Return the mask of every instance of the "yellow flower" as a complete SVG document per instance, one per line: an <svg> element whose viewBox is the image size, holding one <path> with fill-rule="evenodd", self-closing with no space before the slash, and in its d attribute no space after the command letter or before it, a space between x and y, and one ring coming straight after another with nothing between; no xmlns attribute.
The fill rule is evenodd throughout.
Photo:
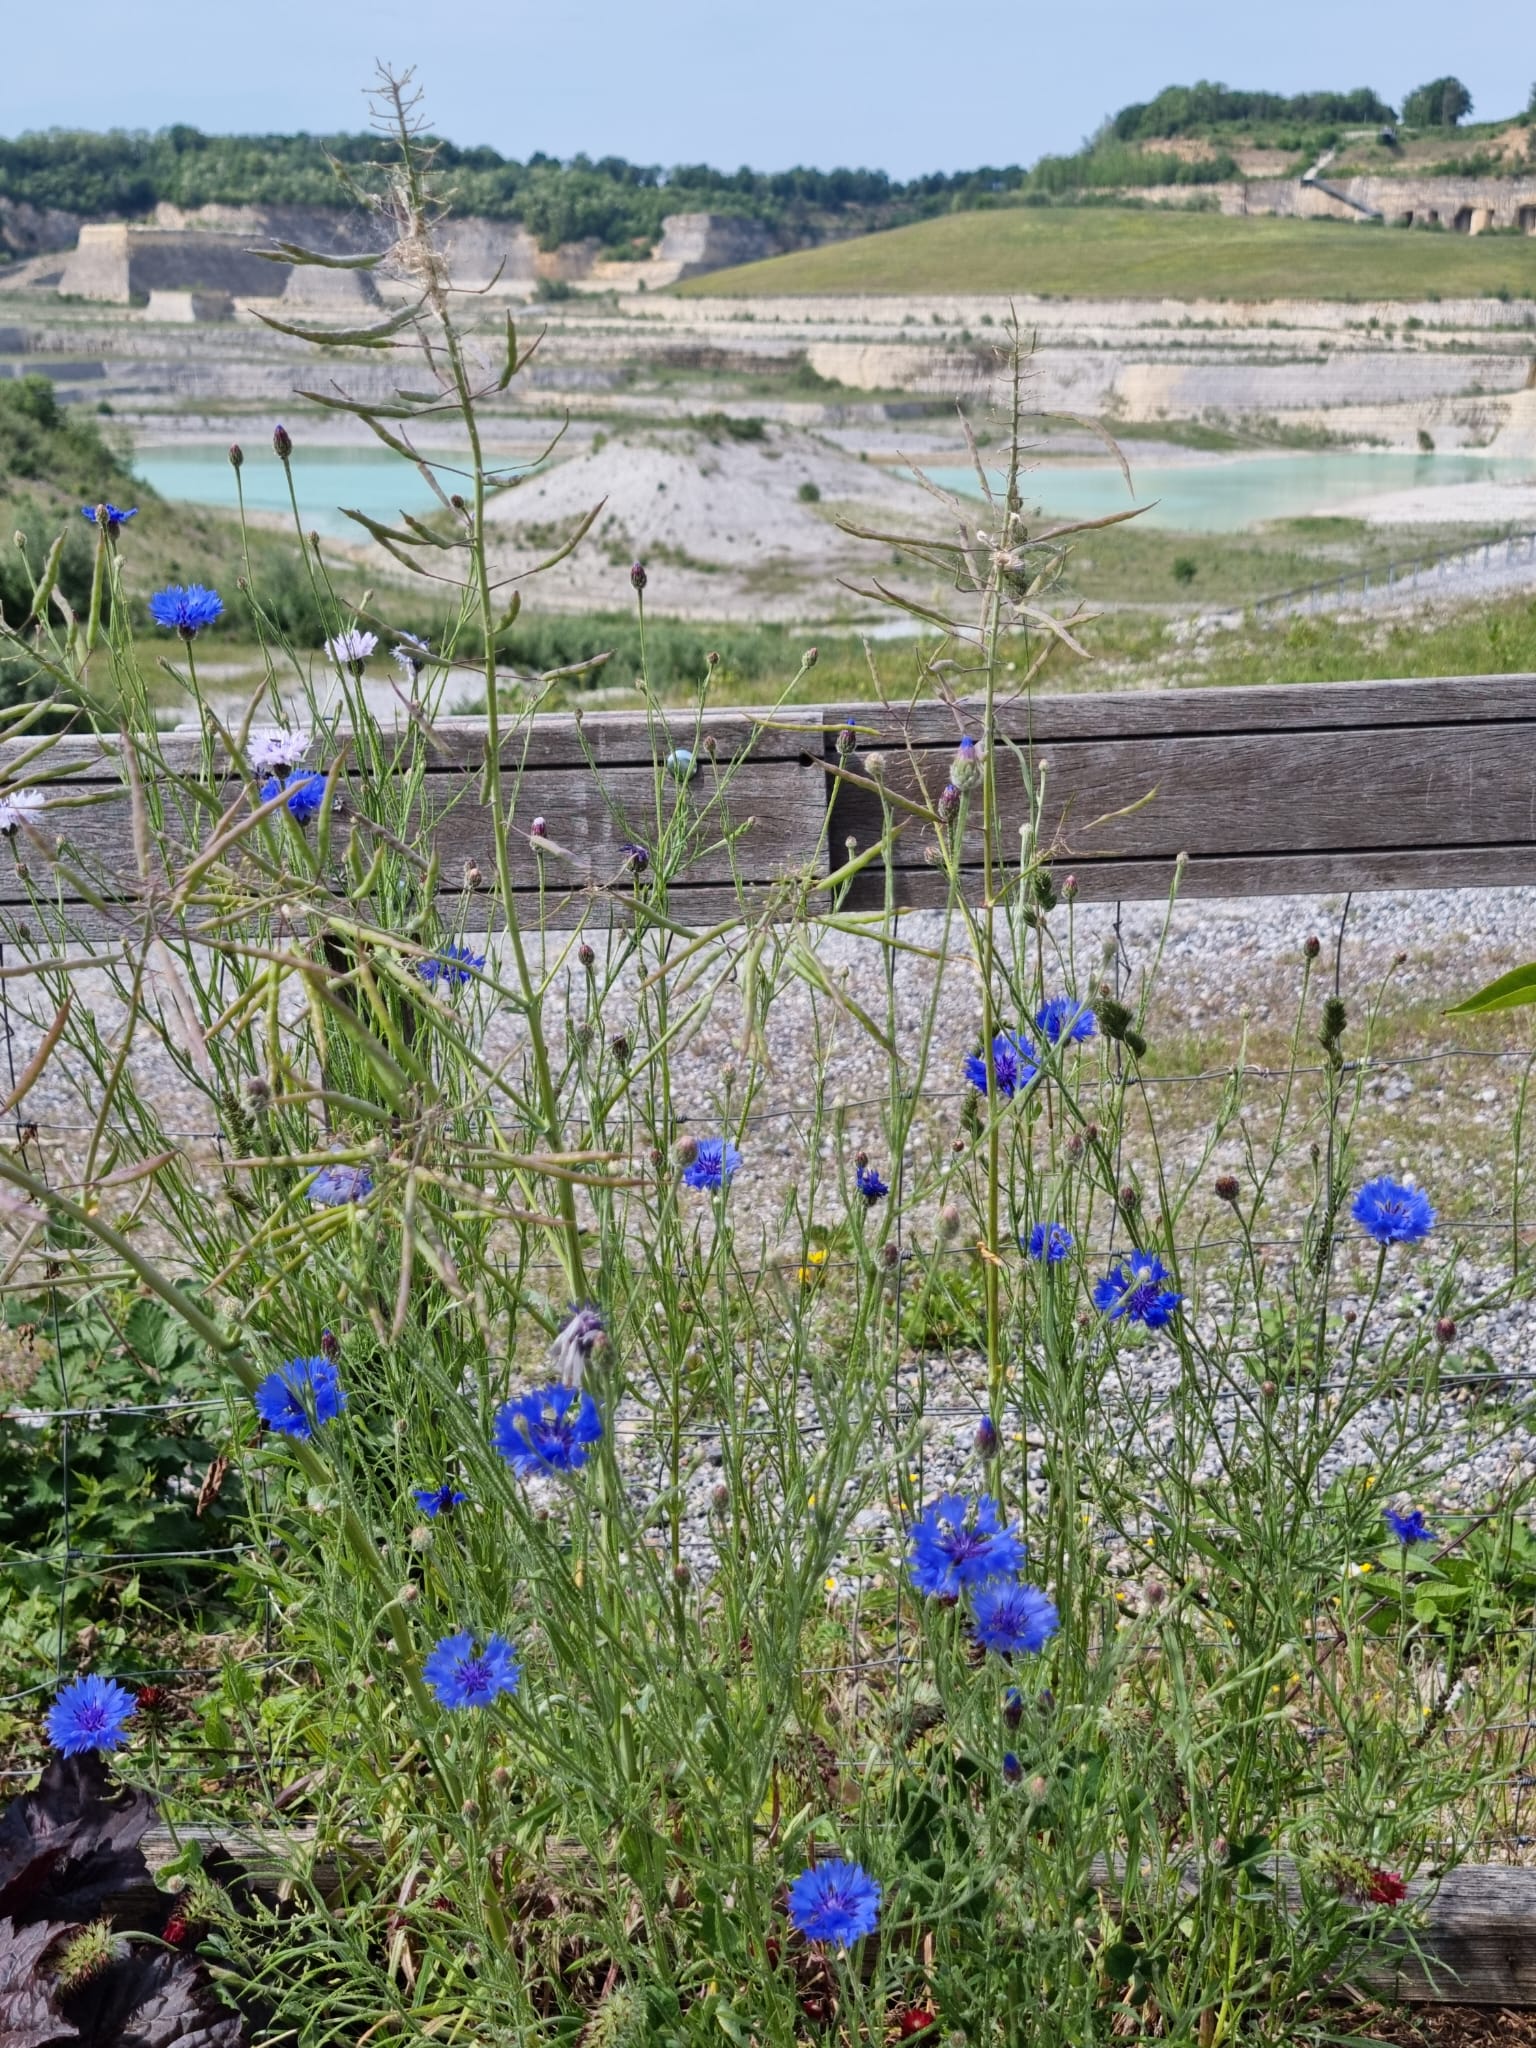
<svg viewBox="0 0 1536 2048"><path fill-rule="evenodd" d="M829 1574L824 1581L824 1586L825 1590L829 1595L837 1593L838 1587L838 1581L834 1575Z"/></svg>
<svg viewBox="0 0 1536 2048"><path fill-rule="evenodd" d="M809 1285L821 1277L821 1270L825 1265L829 1256L827 1248L819 1245L808 1250L806 1263L797 1268L797 1279L802 1286Z"/></svg>

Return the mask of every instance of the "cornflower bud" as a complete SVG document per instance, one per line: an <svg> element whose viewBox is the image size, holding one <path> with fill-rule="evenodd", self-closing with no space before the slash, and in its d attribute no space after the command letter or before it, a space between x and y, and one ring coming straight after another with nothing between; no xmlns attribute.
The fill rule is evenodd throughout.
<svg viewBox="0 0 1536 2048"><path fill-rule="evenodd" d="M434 1534L431 1528L423 1524L413 1529L409 1538L412 1549L418 1552L424 1552L433 1548Z"/></svg>
<svg viewBox="0 0 1536 2048"><path fill-rule="evenodd" d="M838 731L835 742L836 750L840 756L852 751L856 743L856 730L850 719Z"/></svg>
<svg viewBox="0 0 1536 2048"><path fill-rule="evenodd" d="M718 1515L723 1514L728 1507L730 1498L729 1490L724 1483L717 1483L712 1489L710 1497L711 1511Z"/></svg>
<svg viewBox="0 0 1536 2048"><path fill-rule="evenodd" d="M899 1248L894 1240L887 1240L881 1250L882 1263L888 1270L893 1269L898 1265L900 1257Z"/></svg>
<svg viewBox="0 0 1536 2048"><path fill-rule="evenodd" d="M1070 901L1077 897L1079 886L1076 874L1069 873L1063 880L1061 892L1064 899Z"/></svg>
<svg viewBox="0 0 1536 2048"><path fill-rule="evenodd" d="M953 821L961 806L962 799L960 790L952 781L947 783L941 791L937 803L936 809L941 822L948 824Z"/></svg>
<svg viewBox="0 0 1536 2048"><path fill-rule="evenodd" d="M419 1588L413 1583L408 1582L400 1588L396 1596L398 1601L401 1605L408 1606L416 1604L420 1596Z"/></svg>
<svg viewBox="0 0 1536 2048"><path fill-rule="evenodd" d="M1027 1790L1030 1801L1037 1805L1044 1803L1048 1795L1049 1789L1048 1781L1043 1775L1037 1774L1029 1782Z"/></svg>
<svg viewBox="0 0 1536 2048"><path fill-rule="evenodd" d="M461 1804L461 1817L467 1822L473 1824L481 1818L481 1809L478 1802L472 1798L466 1798Z"/></svg>
<svg viewBox="0 0 1536 2048"><path fill-rule="evenodd" d="M806 669L813 668L819 660L819 648L813 645L805 651L802 658L802 667Z"/></svg>
<svg viewBox="0 0 1536 2048"><path fill-rule="evenodd" d="M472 891L477 891L484 887L484 874L478 864L472 860L467 860L464 865L463 878L465 888Z"/></svg>
<svg viewBox="0 0 1536 2048"><path fill-rule="evenodd" d="M1082 1157L1085 1147L1085 1142L1081 1133L1074 1131L1069 1134L1065 1142L1065 1150L1069 1158L1076 1160Z"/></svg>
<svg viewBox="0 0 1536 2048"><path fill-rule="evenodd" d="M1002 1769L1005 1781L1010 1784L1016 1784L1023 1779L1023 1768L1017 1756L1009 1751L1003 1756Z"/></svg>
<svg viewBox="0 0 1536 2048"><path fill-rule="evenodd" d="M505 1765L498 1765L491 1771L491 1781L496 1790L503 1791L509 1788L513 1781L511 1771Z"/></svg>
<svg viewBox="0 0 1536 2048"><path fill-rule="evenodd" d="M941 1236L947 1239L953 1239L958 1233L961 1227L961 1214L958 1206L951 1202L943 1205L939 1212L939 1224Z"/></svg>
<svg viewBox="0 0 1536 2048"><path fill-rule="evenodd" d="M1319 956L1321 949L1321 940L1315 935L1309 935L1304 942L1302 950L1305 959L1309 961L1314 960Z"/></svg>
<svg viewBox="0 0 1536 2048"><path fill-rule="evenodd" d="M649 1154L649 1160L653 1167L659 1169L665 1164L666 1155L663 1149L659 1147L651 1147Z"/></svg>
<svg viewBox="0 0 1536 2048"><path fill-rule="evenodd" d="M228 459L232 468L238 472L243 465L243 451L239 443L231 443L228 449Z"/></svg>
<svg viewBox="0 0 1536 2048"><path fill-rule="evenodd" d="M1237 1178L1229 1173L1217 1176L1214 1186L1216 1195L1225 1202L1236 1204L1239 1194L1239 1184Z"/></svg>
<svg viewBox="0 0 1536 2048"><path fill-rule="evenodd" d="M286 429L281 423L274 428L272 439L272 446L280 461L287 465L293 451L293 442Z"/></svg>
<svg viewBox="0 0 1536 2048"><path fill-rule="evenodd" d="M1261 1383L1260 1393L1267 1400L1273 1400L1277 1392L1277 1385L1275 1381L1267 1379Z"/></svg>
<svg viewBox="0 0 1536 2048"><path fill-rule="evenodd" d="M637 561L631 565L629 575L632 586L637 592L643 592L647 585L648 579L646 570L643 564Z"/></svg>
<svg viewBox="0 0 1536 2048"><path fill-rule="evenodd" d="M677 1140L674 1149L674 1158L679 1165L685 1167L694 1163L698 1156L698 1141L693 1135L685 1134Z"/></svg>
<svg viewBox="0 0 1536 2048"><path fill-rule="evenodd" d="M259 1110L268 1107L272 1099L273 1091L270 1083L264 1076L252 1075L247 1077L243 1085L246 1096L253 1107Z"/></svg>
<svg viewBox="0 0 1536 2048"><path fill-rule="evenodd" d="M865 753L861 760L867 777L878 784L883 780L885 769L884 756L877 751Z"/></svg>
<svg viewBox="0 0 1536 2048"><path fill-rule="evenodd" d="M709 649L706 653L706 666L711 670L718 668L721 662L721 657L718 651Z"/></svg>
<svg viewBox="0 0 1536 2048"><path fill-rule="evenodd" d="M1449 1317L1438 1318L1435 1326L1437 1339L1442 1346L1447 1346L1454 1342L1458 1333L1458 1328L1455 1320Z"/></svg>
<svg viewBox="0 0 1536 2048"><path fill-rule="evenodd" d="M1016 1728L1021 1722L1024 1709L1023 1694L1015 1687L1009 1687L1005 1693L1002 1713L1005 1724L1010 1729Z"/></svg>
<svg viewBox="0 0 1536 2048"><path fill-rule="evenodd" d="M579 946L577 955L579 963L586 969L590 970L594 964L596 957L594 949L584 940Z"/></svg>
<svg viewBox="0 0 1536 2048"><path fill-rule="evenodd" d="M1155 1608L1163 1604L1167 1596L1167 1589L1161 1582L1153 1578L1149 1578L1143 1582L1143 1596L1148 1605Z"/></svg>
<svg viewBox="0 0 1536 2048"><path fill-rule="evenodd" d="M1139 1207L1140 1199L1139 1192L1133 1187L1125 1186L1120 1189L1118 1195L1118 1204L1122 1212L1128 1215L1133 1213Z"/></svg>
<svg viewBox="0 0 1536 2048"><path fill-rule="evenodd" d="M630 1051L630 1041L624 1033L615 1033L610 1039L610 1049L616 1058L621 1064L627 1062Z"/></svg>
<svg viewBox="0 0 1536 2048"><path fill-rule="evenodd" d="M961 790L974 786L980 777L981 757L974 740L968 735L961 738L958 750L951 764L949 781Z"/></svg>
<svg viewBox="0 0 1536 2048"><path fill-rule="evenodd" d="M547 828L545 819L541 816L536 816L533 820L530 827L530 837L537 839L547 837Z"/></svg>
<svg viewBox="0 0 1536 2048"><path fill-rule="evenodd" d="M691 1583L691 1569L687 1562L681 1560L674 1568L672 1576L674 1584L680 1589L686 1590Z"/></svg>
<svg viewBox="0 0 1536 2048"><path fill-rule="evenodd" d="M341 1353L340 1342L328 1328L322 1330L320 1340L320 1349L323 1356L329 1360L334 1361L340 1357Z"/></svg>
<svg viewBox="0 0 1536 2048"><path fill-rule="evenodd" d="M997 1430L990 1417L983 1416L978 1422L975 1432L975 1442L977 1450L983 1459L990 1459L996 1456L999 1448L999 1439Z"/></svg>

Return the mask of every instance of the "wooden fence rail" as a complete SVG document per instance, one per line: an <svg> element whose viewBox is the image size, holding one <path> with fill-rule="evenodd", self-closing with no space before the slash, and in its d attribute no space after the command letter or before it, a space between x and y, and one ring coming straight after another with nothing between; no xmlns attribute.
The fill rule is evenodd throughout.
<svg viewBox="0 0 1536 2048"><path fill-rule="evenodd" d="M1000 704L994 720L999 798L998 857L1016 862L1030 779L1044 778L1043 842L1086 900L1163 896L1180 853L1189 856L1182 893L1207 896L1536 883L1536 676L1504 676L1248 688L1042 696ZM548 921L568 925L588 914L593 893L624 878L626 844L654 841L656 748L694 747L699 771L667 801L707 802L728 762L736 765L721 818L744 828L729 850L718 842L672 883L672 915L707 923L795 874L825 873L851 839L868 848L881 834L881 804L866 764L899 796L936 798L962 729L980 738L980 706L931 702L903 708L872 705L709 711L698 724L684 711L541 715L505 734L502 766L515 817L513 887L532 901L543 879ZM20 775L48 783L49 807L13 844L32 870L30 891L11 861L0 861L0 921L15 930L32 891L56 896L82 930L114 922L85 903L73 876L128 907L138 895L126 790L112 739L66 737ZM481 720L443 720L428 754L424 788L446 897L460 895L466 862L492 873L492 822L479 788L487 731ZM930 862L933 826L905 816L894 854L897 902L908 907L940 902L945 884ZM163 742L171 767L195 775L201 741L181 733ZM856 882L850 908L883 901L884 875L872 868ZM537 854L525 833L539 815L559 853ZM982 847L974 829L965 848L966 874L980 886ZM25 740L0 748L0 776L35 749ZM851 753L840 752L839 734L851 718L858 733ZM29 855L56 856L48 878Z"/></svg>

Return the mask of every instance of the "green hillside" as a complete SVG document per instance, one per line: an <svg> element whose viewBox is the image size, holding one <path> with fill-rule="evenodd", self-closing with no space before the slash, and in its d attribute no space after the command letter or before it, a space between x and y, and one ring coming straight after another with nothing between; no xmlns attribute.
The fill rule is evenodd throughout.
<svg viewBox="0 0 1536 2048"><path fill-rule="evenodd" d="M952 215L710 274L678 288L693 296L975 292L1098 297L1402 299L1536 294L1536 238L1502 234L1477 236L1321 221L1226 217L1212 212L1106 207L1009 207Z"/></svg>

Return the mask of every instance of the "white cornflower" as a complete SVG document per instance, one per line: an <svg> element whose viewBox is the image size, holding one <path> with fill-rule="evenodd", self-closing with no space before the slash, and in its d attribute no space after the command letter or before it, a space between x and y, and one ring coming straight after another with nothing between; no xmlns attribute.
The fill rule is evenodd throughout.
<svg viewBox="0 0 1536 2048"><path fill-rule="evenodd" d="M345 666L359 671L378 646L377 636L369 632L354 628L326 641L326 653L340 666Z"/></svg>
<svg viewBox="0 0 1536 2048"><path fill-rule="evenodd" d="M429 641L412 634L402 633L393 651L393 658L409 681L415 682L423 667L433 658Z"/></svg>
<svg viewBox="0 0 1536 2048"><path fill-rule="evenodd" d="M40 789L31 786L13 789L0 798L0 834L9 837L14 836L24 820L34 820L47 801Z"/></svg>
<svg viewBox="0 0 1536 2048"><path fill-rule="evenodd" d="M285 772L302 762L310 747L312 736L307 729L284 730L279 728L263 728L251 733L247 743L247 756L252 772L263 775Z"/></svg>

